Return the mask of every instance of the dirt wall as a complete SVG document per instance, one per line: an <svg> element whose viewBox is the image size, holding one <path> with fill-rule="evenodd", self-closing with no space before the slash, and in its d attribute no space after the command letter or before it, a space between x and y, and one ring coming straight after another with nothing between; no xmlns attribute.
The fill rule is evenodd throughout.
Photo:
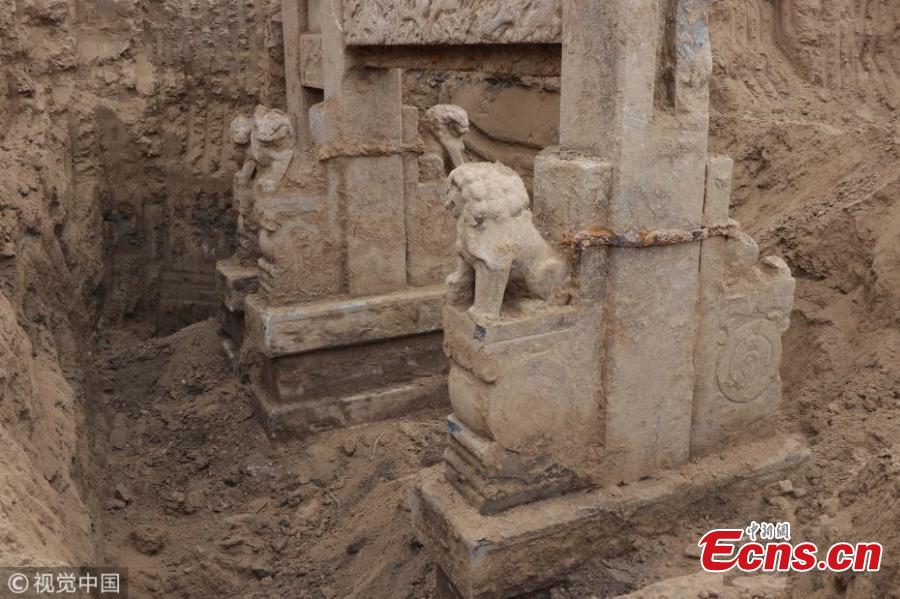
<svg viewBox="0 0 900 599"><path fill-rule="evenodd" d="M0 172L0 336L0 441L5 465L0 486L0 563L90 563L94 549L89 515L94 498L78 489L90 487L92 465L85 463L91 408L82 378L93 345L104 342L104 331L127 322L144 323L143 334L173 329L214 312L212 264L232 252L234 220L229 188L234 167L225 131L234 111L251 109L260 99L283 104L279 5L265 0L239 0L216 2L86 0L0 0Z"/></svg>

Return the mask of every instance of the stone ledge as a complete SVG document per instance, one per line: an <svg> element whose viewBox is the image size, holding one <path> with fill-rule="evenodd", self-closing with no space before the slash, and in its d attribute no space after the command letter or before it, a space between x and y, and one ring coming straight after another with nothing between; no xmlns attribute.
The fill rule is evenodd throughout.
<svg viewBox="0 0 900 599"><path fill-rule="evenodd" d="M733 448L654 477L624 486L569 494L517 507L493 516L483 516L463 499L446 480L442 464L424 471L409 497L414 529L439 567L448 575L459 597L467 599L501 599L544 588L582 563L603 553L606 539L626 543L636 521L659 514L659 510L674 511L726 486L750 483L765 484L808 459L808 450L797 440L787 437L776 437Z"/></svg>
<svg viewBox="0 0 900 599"><path fill-rule="evenodd" d="M280 404L272 400L262 386L254 385L253 392L255 413L269 437L273 439L298 438L325 430L399 417L424 408L443 406L448 403L446 378L442 376L420 378L405 384L396 385L351 396L329 398L289 404Z"/></svg>
<svg viewBox="0 0 900 599"><path fill-rule="evenodd" d="M340 347L438 331L442 330L441 311L445 289L441 286L411 288L383 295L272 307L258 295L249 296L245 302L248 329L253 332L248 334L260 340L261 351L269 358L309 352L325 348Z"/></svg>
<svg viewBox="0 0 900 599"><path fill-rule="evenodd" d="M218 261L216 268L215 276L218 295L223 305L230 312L243 312L245 297L258 291L259 283L259 275L258 268L254 265L248 265L232 259Z"/></svg>

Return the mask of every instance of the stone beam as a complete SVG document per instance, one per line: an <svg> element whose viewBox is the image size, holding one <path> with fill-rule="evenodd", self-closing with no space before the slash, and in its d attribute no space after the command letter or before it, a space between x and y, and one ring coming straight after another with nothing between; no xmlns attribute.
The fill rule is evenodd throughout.
<svg viewBox="0 0 900 599"><path fill-rule="evenodd" d="M410 2L406 0L383 0L379 2L368 0L343 0L343 26L346 45L465 45L530 43L559 44L562 37L562 0L433 0L429 2Z"/></svg>
<svg viewBox="0 0 900 599"><path fill-rule="evenodd" d="M257 296L248 297L246 301L247 317L250 321L250 328L262 335L258 343L262 353L270 358L308 352L326 348L340 347L439 331L441 327L441 308L444 291L443 285L398 291L385 295L280 306L269 306Z"/></svg>
<svg viewBox="0 0 900 599"><path fill-rule="evenodd" d="M470 46L461 45L424 47L413 45L383 46L368 46L356 48L355 54L359 63L367 67L386 69L395 68L441 71L469 71L517 76L559 76L561 72L561 46L557 44L494 44L490 45Z"/></svg>

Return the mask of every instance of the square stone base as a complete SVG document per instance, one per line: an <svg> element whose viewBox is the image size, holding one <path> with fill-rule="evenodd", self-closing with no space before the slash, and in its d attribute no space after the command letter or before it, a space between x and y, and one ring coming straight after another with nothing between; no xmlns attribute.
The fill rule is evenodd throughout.
<svg viewBox="0 0 900 599"><path fill-rule="evenodd" d="M787 437L775 437L738 447L632 484L574 493L523 505L495 515L483 516L447 482L441 465L426 470L410 493L413 527L446 579L440 583L446 597L458 596L467 599L502 599L545 588L582 563L602 555L609 546L627 544L630 536L636 535L634 523L666 512L677 513L686 506L729 485L752 483L765 484L783 477L785 472L806 460L809 452L797 440Z"/></svg>
<svg viewBox="0 0 900 599"><path fill-rule="evenodd" d="M251 295L245 299L246 343L259 350L260 365L252 372L258 415L271 438L297 437L328 429L397 417L422 408L448 405L447 376L448 364L442 348L440 308L444 292L442 285L422 288L410 288L379 295L331 299L314 302L272 305L265 296Z"/></svg>

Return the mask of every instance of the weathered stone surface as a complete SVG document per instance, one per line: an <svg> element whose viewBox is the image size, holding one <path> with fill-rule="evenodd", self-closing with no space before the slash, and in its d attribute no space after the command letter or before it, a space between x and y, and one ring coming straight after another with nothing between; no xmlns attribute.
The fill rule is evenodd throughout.
<svg viewBox="0 0 900 599"><path fill-rule="evenodd" d="M241 167L234 177L233 186L233 200L238 212L237 230L238 234L238 245L237 256L241 259L251 261L259 258L259 247L258 243L259 227L254 208L255 199L253 189L255 182L255 177L259 168L252 151L251 143L254 133L254 127L253 120L244 115L237 115L232 121L230 129L231 137L241 160Z"/></svg>
<svg viewBox="0 0 900 599"><path fill-rule="evenodd" d="M436 332L367 343L363 345L345 346L289 355L264 362L262 373L273 401L287 403L355 395L427 377L446 376L448 368L447 361L441 349L441 334Z"/></svg>
<svg viewBox="0 0 900 599"><path fill-rule="evenodd" d="M623 232L697 228L702 224L707 155L709 50L704 7L689 0L672 4L672 13L653 0L564 2L565 28L560 140L563 151L575 151L611 166L608 209L599 225ZM686 462L689 457L693 387L693 346L696 334L700 249L697 243L644 249L611 247L602 253L603 348L606 442L609 475L629 479ZM583 211L591 212L596 194L581 197Z"/></svg>
<svg viewBox="0 0 900 599"><path fill-rule="evenodd" d="M326 348L357 345L373 341L433 332L441 329L441 307L444 290L441 286L404 290L385 295L278 306L272 306L258 296L250 296L246 302L248 326L258 331L261 351L267 356L278 357Z"/></svg>
<svg viewBox="0 0 900 599"><path fill-rule="evenodd" d="M265 193L274 192L280 185L293 159L296 140L293 125L288 115L280 110L258 106L253 116L250 143L250 154L256 170L254 184Z"/></svg>
<svg viewBox="0 0 900 599"><path fill-rule="evenodd" d="M537 76L542 77L559 77L561 69L560 49L558 45L536 44L510 44L506 45L471 46L430 46L427 52L422 52L420 47L408 45L398 46L356 46L357 57L361 64L371 68L399 68L421 70L433 70L436 64L441 65L442 69L451 72L503 73L511 77ZM456 103L456 99L450 98L451 103Z"/></svg>
<svg viewBox="0 0 900 599"><path fill-rule="evenodd" d="M448 479L484 513L491 513L515 505L589 485L598 472L603 430L597 425L603 420L595 400L599 385L597 330L595 317L576 308L547 306L507 315L495 322L479 322L457 307L447 306L444 311L445 350L452 363L448 384L454 415L449 421L451 442L445 455Z"/></svg>
<svg viewBox="0 0 900 599"><path fill-rule="evenodd" d="M443 206L446 200L447 184L446 180L417 184L415 194L408 197L406 208L406 227L408 255L408 280L411 285L431 285L445 282L446 276L453 270L455 252L454 247L456 236L456 221Z"/></svg>
<svg viewBox="0 0 900 599"><path fill-rule="evenodd" d="M431 556L450 579L460 597L467 599L502 599L543 588L586 560L615 554L641 534L638 530L643 523L657 518L661 510L676 512L726 486L738 484L755 485L771 482L807 459L808 453L798 441L788 438L765 440L687 465L629 485L575 493L516 507L501 513L488 516L481 515L447 482L440 466L424 471L410 493L413 527Z"/></svg>
<svg viewBox="0 0 900 599"><path fill-rule="evenodd" d="M427 285L443 282L452 269L456 228L454 219L444 207L448 185L448 175L455 168L462 165L465 159L465 146L463 140L469 130L468 116L461 107L450 105L437 105L427 110L420 122L417 109L410 107L415 116L404 120L404 144L410 144L419 140L420 129L424 145L424 154L409 156L406 176L406 221L408 282L413 285Z"/></svg>
<svg viewBox="0 0 900 599"><path fill-rule="evenodd" d="M777 427L777 415L781 397L781 380L779 374L781 358L781 336L788 327L795 286L794 280L786 264L778 257L769 257L760 262L757 244L745 234L739 232L736 236L703 241L701 252L699 322L694 361L695 373L691 444L692 455L703 455L741 439L757 437ZM713 225L727 221L731 191L732 160L721 157L710 157L707 168L704 224Z"/></svg>
<svg viewBox="0 0 900 599"><path fill-rule="evenodd" d="M317 189L291 191L285 194L258 198L256 205L260 226L260 248L262 255L259 264L261 290L272 305L281 305L296 301L307 301L329 297L344 292L345 254L342 241L343 227L336 217L338 207L326 201L323 190Z"/></svg>
<svg viewBox="0 0 900 599"><path fill-rule="evenodd" d="M362 157L339 159L330 167L341 177L340 186L346 203L347 257L347 268L350 294L356 295L384 293L405 286L407 280L403 161L400 155L378 157Z"/></svg>
<svg viewBox="0 0 900 599"><path fill-rule="evenodd" d="M609 222L610 199L613 171L611 165L603 161L578 155L564 156L556 149L548 149L539 154L534 164L534 214L536 223L541 231L559 242L574 230L583 230L600 223Z"/></svg>
<svg viewBox="0 0 900 599"><path fill-rule="evenodd" d="M464 164L465 146L463 138L469 131L469 119L465 110L456 105L436 105L426 110L422 123L425 152L419 159L419 173L423 182L445 180L453 170Z"/></svg>
<svg viewBox="0 0 900 599"><path fill-rule="evenodd" d="M444 453L445 477L463 497L483 515L497 513L515 506L587 487L588 483L575 472L558 463L551 454L546 454L510 451L498 443L473 432L460 421L452 416L448 419L449 443Z"/></svg>
<svg viewBox="0 0 900 599"><path fill-rule="evenodd" d="M322 89L324 88L324 81L322 47L322 40L320 34L305 34L300 36L300 52L301 60L299 65L300 71L300 81L304 86Z"/></svg>
<svg viewBox="0 0 900 599"><path fill-rule="evenodd" d="M285 79L287 95L287 108L296 129L298 148L307 148L311 142L308 121L308 114L311 107L322 99L320 91L307 87L302 80L301 66L310 61L304 54L304 48L300 38L307 32L315 32L319 30L318 17L317 0L281 0L285 62Z"/></svg>
<svg viewBox="0 0 900 599"><path fill-rule="evenodd" d="M559 43L561 38L561 0L434 0L423 2L413 2L409 0L389 0L378 2L363 0L343 0L343 20L347 45L448 45L471 44L548 43Z"/></svg>
<svg viewBox="0 0 900 599"><path fill-rule="evenodd" d="M229 312L243 311L245 298L249 295L257 292L259 284L258 271L255 265L249 265L235 259L219 261L216 266L216 287L223 304Z"/></svg>
<svg viewBox="0 0 900 599"><path fill-rule="evenodd" d="M296 438L324 430L398 417L408 413L430 407L437 407L446 403L446 377L436 376L414 380L401 384L353 395L284 404L275 402L269 397L268 390L263 386L255 386L254 393L256 414L268 435L274 439Z"/></svg>
<svg viewBox="0 0 900 599"><path fill-rule="evenodd" d="M777 428L781 393L779 370L781 359L781 337L788 327L796 282L782 259L771 256L758 263L758 247L747 235L736 238L704 241L701 276L704 289L700 332L698 336L695 360L695 387L692 423L691 452L696 455L702 455L726 446L738 440L760 435Z"/></svg>

